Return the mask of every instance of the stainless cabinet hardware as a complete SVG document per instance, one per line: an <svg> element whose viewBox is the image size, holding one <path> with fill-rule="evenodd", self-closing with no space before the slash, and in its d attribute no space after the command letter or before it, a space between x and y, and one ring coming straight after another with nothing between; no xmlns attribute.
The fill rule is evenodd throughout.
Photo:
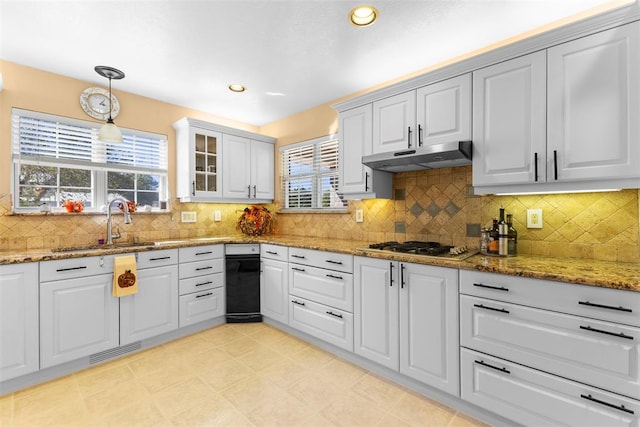
<svg viewBox="0 0 640 427"><path fill-rule="evenodd" d="M486 306L482 304L474 304L474 307L493 311L500 312L507 314L511 313L507 310L502 308L497 308Z"/></svg>
<svg viewBox="0 0 640 427"><path fill-rule="evenodd" d="M502 372L508 374L510 374L510 371L503 367L497 367L487 363L481 360L475 360L474 363Z"/></svg>
<svg viewBox="0 0 640 427"><path fill-rule="evenodd" d="M343 262L339 261L329 260L325 260L325 262L338 265L343 265Z"/></svg>
<svg viewBox="0 0 640 427"><path fill-rule="evenodd" d="M393 277L393 273L394 263L392 262L390 262L390 287L392 287L394 282Z"/></svg>
<svg viewBox="0 0 640 427"><path fill-rule="evenodd" d="M211 292L208 293L199 295L198 295L194 298L199 298L209 296L214 294Z"/></svg>
<svg viewBox="0 0 640 427"><path fill-rule="evenodd" d="M206 285L214 283L211 281L206 281L208 282L199 283L195 285L197 287Z"/></svg>
<svg viewBox="0 0 640 427"><path fill-rule="evenodd" d="M606 305L594 303L592 303L588 301L578 301L578 304L587 306L613 310L621 311L630 313L634 311L630 308L626 308L622 306L617 307L613 306Z"/></svg>
<svg viewBox="0 0 640 427"><path fill-rule="evenodd" d="M634 411L627 408L626 409L624 405L617 405L603 401L599 399L594 398L591 394L587 395L581 394L580 397L587 400L606 406L615 409L631 414L634 414Z"/></svg>
<svg viewBox="0 0 640 427"><path fill-rule="evenodd" d="M306 270L302 268L295 267L291 267L291 269L296 271L305 272Z"/></svg>
<svg viewBox="0 0 640 427"><path fill-rule="evenodd" d="M305 256L298 255L294 254L292 254L291 257L301 259L305 259Z"/></svg>
<svg viewBox="0 0 640 427"><path fill-rule="evenodd" d="M509 290L510 289L501 286L497 287L499 286L486 285L479 283L473 283L473 286L476 287L486 288L488 289L504 291L508 292Z"/></svg>
<svg viewBox="0 0 640 427"><path fill-rule="evenodd" d="M266 253L273 255L278 255L278 253L276 252L271 251L267 250Z"/></svg>
<svg viewBox="0 0 640 427"><path fill-rule="evenodd" d="M195 196L196 194L196 183L195 181L196 180L192 181L192 195Z"/></svg>
<svg viewBox="0 0 640 427"><path fill-rule="evenodd" d="M340 314L335 313L330 311L326 311L326 314L328 314L338 318L342 318L344 317Z"/></svg>
<svg viewBox="0 0 640 427"><path fill-rule="evenodd" d="M326 274L326 277L342 280L343 280L343 277L330 274Z"/></svg>
<svg viewBox="0 0 640 427"><path fill-rule="evenodd" d="M257 189L256 187L258 186L254 185L253 188L253 197L256 198L257 198Z"/></svg>
<svg viewBox="0 0 640 427"><path fill-rule="evenodd" d="M291 302L297 305L304 306L305 306L305 303L304 302L300 302L295 300L292 300Z"/></svg>
<svg viewBox="0 0 640 427"><path fill-rule="evenodd" d="M613 336L626 339L633 340L634 338L633 336L627 335L621 332L619 333L604 330L590 327L591 326L584 326L580 325L579 328L587 331L599 333Z"/></svg>
<svg viewBox="0 0 640 427"><path fill-rule="evenodd" d="M207 251L205 252L198 252L194 254L197 256L210 254L214 253L211 251Z"/></svg>
<svg viewBox="0 0 640 427"><path fill-rule="evenodd" d="M411 128L409 125L408 130L408 148L411 148L411 136L412 130L411 132Z"/></svg>
<svg viewBox="0 0 640 427"><path fill-rule="evenodd" d="M248 198L251 198L251 187L252 186L248 185Z"/></svg>
<svg viewBox="0 0 640 427"><path fill-rule="evenodd" d="M168 256L163 256L165 257L157 257L148 259L151 261L154 261L170 259L172 257Z"/></svg>
<svg viewBox="0 0 640 427"><path fill-rule="evenodd" d="M405 269L405 268L404 264L400 264L401 282L401 289L403 289L405 285L404 273Z"/></svg>
<svg viewBox="0 0 640 427"><path fill-rule="evenodd" d="M422 128L420 124L418 126L418 147L421 147L423 145L422 136Z"/></svg>
<svg viewBox="0 0 640 427"><path fill-rule="evenodd" d="M73 267L57 269L56 271L59 272L69 271L85 269L88 267L86 266L80 266L78 267Z"/></svg>
<svg viewBox="0 0 640 427"><path fill-rule="evenodd" d="M206 267L202 267L194 269L197 271L200 271L214 268L212 266L208 266Z"/></svg>

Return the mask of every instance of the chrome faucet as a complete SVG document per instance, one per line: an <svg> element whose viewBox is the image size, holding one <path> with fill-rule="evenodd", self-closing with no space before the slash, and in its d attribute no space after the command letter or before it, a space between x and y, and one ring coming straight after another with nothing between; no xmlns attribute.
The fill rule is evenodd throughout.
<svg viewBox="0 0 640 427"><path fill-rule="evenodd" d="M118 228L115 234L112 233L112 213L111 213L113 202L119 202L122 204L124 212L124 224L131 224L132 221L128 206L127 200L121 197L115 197L108 203L107 208L107 239L106 244L109 245L113 244L113 239L122 238Z"/></svg>

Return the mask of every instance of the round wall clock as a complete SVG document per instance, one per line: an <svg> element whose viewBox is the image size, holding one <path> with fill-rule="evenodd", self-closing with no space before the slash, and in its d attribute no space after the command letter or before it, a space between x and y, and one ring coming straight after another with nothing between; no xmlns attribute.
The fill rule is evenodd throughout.
<svg viewBox="0 0 640 427"><path fill-rule="evenodd" d="M97 87L84 89L80 97L80 104L85 113L96 119L105 120L109 117L110 102L109 104L109 93L107 90ZM114 118L119 114L120 107L116 96L112 94L111 97L111 117Z"/></svg>

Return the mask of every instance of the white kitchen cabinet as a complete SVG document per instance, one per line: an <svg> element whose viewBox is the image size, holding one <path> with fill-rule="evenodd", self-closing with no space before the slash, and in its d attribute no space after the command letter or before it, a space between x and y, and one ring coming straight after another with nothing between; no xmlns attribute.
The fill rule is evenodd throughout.
<svg viewBox="0 0 640 427"><path fill-rule="evenodd" d="M38 263L24 263L23 264L5 265L0 266L0 381L6 380L37 371L39 367L39 331L38 320L39 316Z"/></svg>
<svg viewBox="0 0 640 427"><path fill-rule="evenodd" d="M599 180L611 178L640 178L640 170L640 96L640 21L552 47L548 51L548 163L547 180Z"/></svg>
<svg viewBox="0 0 640 427"><path fill-rule="evenodd" d="M383 153L412 148L415 148L416 120L416 91L410 91L373 102L373 153Z"/></svg>
<svg viewBox="0 0 640 427"><path fill-rule="evenodd" d="M640 402L596 388L539 371L485 354L461 348L461 395L463 399L515 421L520 424L534 426L566 426L587 427L616 426L637 427L640 423Z"/></svg>
<svg viewBox="0 0 640 427"><path fill-rule="evenodd" d="M622 188L638 188L640 184L640 122L636 119L640 114L640 82L637 77L640 73L640 22L635 22L551 47L545 50L474 71L474 127L473 182L476 194L543 191L571 191Z"/></svg>
<svg viewBox="0 0 640 427"><path fill-rule="evenodd" d="M288 309L289 305L288 292L288 280L289 272L287 260L288 256L288 248L282 246L266 244L261 244L261 267L260 290L261 314L266 317L273 319L285 324L288 324Z"/></svg>
<svg viewBox="0 0 640 427"><path fill-rule="evenodd" d="M179 248L179 259L180 263L178 268L179 284L179 326L183 327L214 318L223 316L225 311L224 265L224 245L209 245Z"/></svg>
<svg viewBox="0 0 640 427"><path fill-rule="evenodd" d="M181 202L271 202L274 196L274 139L266 136L190 118L184 118L173 124L176 134L176 192Z"/></svg>
<svg viewBox="0 0 640 427"><path fill-rule="evenodd" d="M349 351L353 351L353 255L314 250L295 248L289 248L289 277L288 281L289 289L289 325L295 328Z"/></svg>
<svg viewBox="0 0 640 427"><path fill-rule="evenodd" d="M221 175L222 133L214 130L192 126L186 118L174 124L176 135L176 164L177 168L176 179L176 195L184 202L210 201L220 199L222 195Z"/></svg>
<svg viewBox="0 0 640 427"><path fill-rule="evenodd" d="M339 117L339 177L340 191L346 199L392 198L392 174L387 172L374 170L362 164L362 156L373 154L373 144L372 133L373 127L372 116L373 112L371 103L351 110L340 112Z"/></svg>
<svg viewBox="0 0 640 427"><path fill-rule="evenodd" d="M458 314L458 273L455 269L360 257L355 257L354 345L354 352L360 355L417 380L455 395L459 395L458 372L459 367Z"/></svg>
<svg viewBox="0 0 640 427"><path fill-rule="evenodd" d="M40 369L45 368L118 347L119 343L119 299L112 296L114 255L109 255L39 262L40 286Z"/></svg>
<svg viewBox="0 0 640 427"><path fill-rule="evenodd" d="M473 72L473 183L475 188L488 185L546 182L546 56L544 50L477 70Z"/></svg>
<svg viewBox="0 0 640 427"><path fill-rule="evenodd" d="M416 144L418 148L454 141L465 141L471 139L471 73L462 75L420 88L416 92L417 125Z"/></svg>
<svg viewBox="0 0 640 427"><path fill-rule="evenodd" d="M178 249L164 250L138 253L138 266L137 270L138 290L136 294L120 297L120 345L124 345L174 330L178 328Z"/></svg>
<svg viewBox="0 0 640 427"><path fill-rule="evenodd" d="M274 148L272 143L253 140L248 138L229 134L224 134L223 139L223 189L222 193L225 200L233 199L257 202L271 202L274 197Z"/></svg>

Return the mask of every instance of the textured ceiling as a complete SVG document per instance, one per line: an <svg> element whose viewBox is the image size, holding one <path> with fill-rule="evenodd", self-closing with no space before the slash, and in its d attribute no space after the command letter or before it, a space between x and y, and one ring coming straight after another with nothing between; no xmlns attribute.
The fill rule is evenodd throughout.
<svg viewBox="0 0 640 427"><path fill-rule="evenodd" d="M124 70L126 79L114 82L114 88L255 125L262 125L292 114L416 71L600 5L615 3L609 0L427 0L415 1L393 0L367 2L379 8L380 20L370 27L357 28L348 23L347 14L354 6L364 3L347 0L272 0L194 1L184 0L110 1L0 0L0 58L104 86L106 81L92 70L95 65L108 65ZM228 83L241 83L249 88L244 94L230 93Z"/></svg>

